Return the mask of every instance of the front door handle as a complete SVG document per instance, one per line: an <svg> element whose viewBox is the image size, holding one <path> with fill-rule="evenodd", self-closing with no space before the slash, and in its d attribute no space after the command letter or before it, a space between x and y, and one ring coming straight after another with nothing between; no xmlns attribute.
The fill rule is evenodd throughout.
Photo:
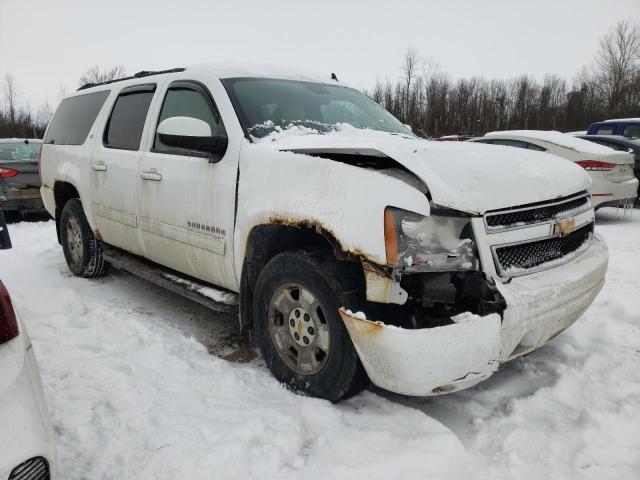
<svg viewBox="0 0 640 480"><path fill-rule="evenodd" d="M104 164L102 163L92 164L92 169L95 171L107 171L107 166Z"/></svg>
<svg viewBox="0 0 640 480"><path fill-rule="evenodd" d="M141 178L152 181L161 181L162 179L162 175L158 173L156 169L149 169L151 170L143 171L141 173Z"/></svg>

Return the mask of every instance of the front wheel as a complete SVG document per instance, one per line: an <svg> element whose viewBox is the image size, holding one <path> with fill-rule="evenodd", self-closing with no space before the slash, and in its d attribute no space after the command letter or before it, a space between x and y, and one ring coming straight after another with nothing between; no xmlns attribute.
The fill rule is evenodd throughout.
<svg viewBox="0 0 640 480"><path fill-rule="evenodd" d="M82 205L79 199L71 199L65 205L62 212L60 222L60 234L64 255L69 268L74 275L89 278L103 275L107 272L108 264L104 259L102 249L95 237L86 219Z"/></svg>
<svg viewBox="0 0 640 480"><path fill-rule="evenodd" d="M332 256L302 252L285 252L274 257L265 267L257 281L254 298L254 323L257 341L266 364L277 379L296 391L335 402L353 395L366 386L368 380L349 335L338 312L340 306L356 310L361 304L362 293L359 287L358 271L353 265L335 260Z"/></svg>

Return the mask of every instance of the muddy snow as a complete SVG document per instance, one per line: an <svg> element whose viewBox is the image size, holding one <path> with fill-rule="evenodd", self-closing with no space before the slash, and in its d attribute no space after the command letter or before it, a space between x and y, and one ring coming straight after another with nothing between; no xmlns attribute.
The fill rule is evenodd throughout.
<svg viewBox="0 0 640 480"><path fill-rule="evenodd" d="M608 241L611 258L605 287L594 304L574 326L535 353L504 366L492 378L474 388L438 398L406 398L373 389L339 405L295 395L276 383L258 357L245 363L225 361L243 346L233 318L221 316L116 269L103 279L85 280L69 275L51 222L13 224L9 227L14 248L0 253L0 272L30 332L40 364L45 392L57 433L60 479L120 479L333 478L401 479L418 478L516 478L520 479L565 478L577 479L638 478L640 458L640 210L628 217L612 208L597 213L598 230Z"/></svg>

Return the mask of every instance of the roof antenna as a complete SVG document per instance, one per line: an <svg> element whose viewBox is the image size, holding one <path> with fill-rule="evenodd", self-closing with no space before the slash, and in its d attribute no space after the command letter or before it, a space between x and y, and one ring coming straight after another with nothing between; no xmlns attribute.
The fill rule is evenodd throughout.
<svg viewBox="0 0 640 480"><path fill-rule="evenodd" d="M338 79L335 73L332 72L331 75L331 79L337 82L338 82Z"/></svg>

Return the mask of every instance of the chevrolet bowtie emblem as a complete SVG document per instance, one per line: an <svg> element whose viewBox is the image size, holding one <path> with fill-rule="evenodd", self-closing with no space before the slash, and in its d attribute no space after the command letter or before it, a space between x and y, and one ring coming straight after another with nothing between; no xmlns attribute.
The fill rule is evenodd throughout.
<svg viewBox="0 0 640 480"><path fill-rule="evenodd" d="M553 232L554 236L565 236L572 232L575 226L575 218L565 218L555 223L553 227Z"/></svg>

